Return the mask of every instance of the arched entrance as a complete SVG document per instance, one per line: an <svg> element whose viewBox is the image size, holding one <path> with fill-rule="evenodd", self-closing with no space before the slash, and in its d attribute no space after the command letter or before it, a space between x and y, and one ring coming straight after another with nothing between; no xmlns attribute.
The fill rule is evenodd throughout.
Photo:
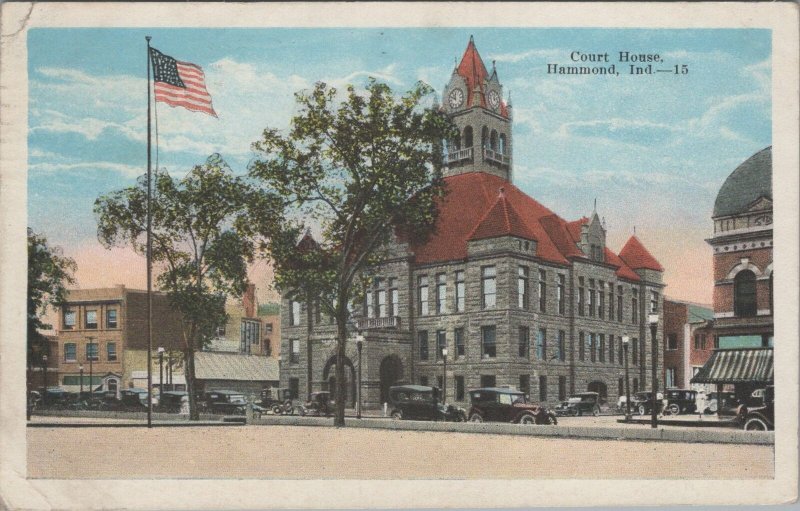
<svg viewBox="0 0 800 511"><path fill-rule="evenodd" d="M344 370L345 380L344 389L345 395L343 396L346 406L351 407L355 407L356 391L356 379L354 366L351 360L345 356L344 362L345 366ZM336 356L334 355L328 359L323 371L323 380L327 382L328 388L334 400L338 400L336 394Z"/></svg>
<svg viewBox="0 0 800 511"><path fill-rule="evenodd" d="M606 383L599 381L593 381L588 384L587 390L590 392L597 392L599 395L602 402L608 401L607 400L608 395Z"/></svg>
<svg viewBox="0 0 800 511"><path fill-rule="evenodd" d="M392 354L384 358L381 362L379 371L380 381L380 403L384 403L389 401L389 388L394 385L399 381L403 379L403 367L400 358L396 355Z"/></svg>

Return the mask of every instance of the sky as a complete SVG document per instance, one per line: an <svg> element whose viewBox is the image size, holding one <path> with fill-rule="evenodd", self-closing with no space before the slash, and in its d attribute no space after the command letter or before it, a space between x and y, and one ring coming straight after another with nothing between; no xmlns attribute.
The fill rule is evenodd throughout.
<svg viewBox="0 0 800 511"><path fill-rule="evenodd" d="M596 198L598 214L606 219L608 246L617 253L633 231L664 266L668 297L709 304L712 292L712 253L705 240L712 232L711 212L718 189L736 166L771 143L771 32L757 29L706 29L702 30L441 28L410 29L36 29L28 33L29 121L29 160L28 193L29 226L78 262L78 287L119 285L145 286L145 261L126 249L105 250L97 241L93 203L98 196L130 185L146 170L147 61L145 35L152 36L152 46L172 57L202 66L218 118L157 103L158 165L178 177L213 153L220 153L236 172L243 172L254 155L249 148L266 127L286 129L295 110L294 93L321 81L340 88L350 83L362 88L370 76L403 93L421 79L441 93L472 35L488 70L494 61L506 98L510 92L513 109L513 150L514 184L568 221L590 214ZM620 75L548 75L547 64L572 65L572 53L609 54L609 62L595 65L615 64ZM686 65L688 73L628 74L628 64L616 62L619 51L661 55L656 70ZM275 299L268 263L260 260L250 271L262 301Z"/></svg>

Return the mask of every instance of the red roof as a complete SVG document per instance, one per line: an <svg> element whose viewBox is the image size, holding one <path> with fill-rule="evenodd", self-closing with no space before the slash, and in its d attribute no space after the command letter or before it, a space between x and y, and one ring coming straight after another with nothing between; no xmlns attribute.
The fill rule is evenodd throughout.
<svg viewBox="0 0 800 511"><path fill-rule="evenodd" d="M480 91L480 106L487 108L484 88L484 84L489 76L483 61L478 52L472 36L471 36L468 44L461 61L457 68L456 72L465 79L467 86L467 97L466 106L472 106L473 90L477 87ZM503 117L508 117L508 111L506 103L501 100L500 113Z"/></svg>
<svg viewBox="0 0 800 511"><path fill-rule="evenodd" d="M296 247L299 252L310 252L318 249L320 245L316 242L308 230L298 243Z"/></svg>
<svg viewBox="0 0 800 511"><path fill-rule="evenodd" d="M657 271L664 271L659 262L651 255L638 238L634 234L626 243L620 252L620 258L629 266L634 270L643 269L647 269Z"/></svg>
<svg viewBox="0 0 800 511"><path fill-rule="evenodd" d="M439 216L433 233L427 242L411 245L417 264L424 264L466 259L468 241L509 235L537 241L537 256L552 263L569 264L569 257L586 257L577 245L571 231L589 219L567 222L503 178L482 172L472 172L444 178L445 194L439 203ZM605 249L605 261L618 268L617 275L630 280L640 280L627 261L622 259L610 250Z"/></svg>
<svg viewBox="0 0 800 511"><path fill-rule="evenodd" d="M581 227L589 222L589 218L585 216L577 220L571 222L567 222L566 226L568 231L572 238L575 243L580 242L581 238Z"/></svg>

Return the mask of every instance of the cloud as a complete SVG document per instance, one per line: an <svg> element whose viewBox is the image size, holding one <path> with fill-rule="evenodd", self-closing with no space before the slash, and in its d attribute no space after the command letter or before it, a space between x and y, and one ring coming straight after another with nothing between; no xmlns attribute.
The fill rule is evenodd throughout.
<svg viewBox="0 0 800 511"><path fill-rule="evenodd" d="M654 140L661 140L681 130L669 124L652 122L647 120L635 119L611 118L613 119L598 119L586 121L574 121L561 124L557 130L557 136L564 137L604 138L618 142L637 144L650 144Z"/></svg>
<svg viewBox="0 0 800 511"><path fill-rule="evenodd" d="M523 61L535 59L541 60L548 59L557 58L569 53L569 50L555 49L534 49L526 51L500 54L490 54L488 61L494 60L498 62L513 63L517 63Z"/></svg>
<svg viewBox="0 0 800 511"><path fill-rule="evenodd" d="M88 162L68 163L64 163L42 162L30 164L28 168L32 171L49 172L58 172L80 170L101 170L117 172L126 177L135 178L145 173L147 170L140 165L132 165L103 161L86 161Z"/></svg>

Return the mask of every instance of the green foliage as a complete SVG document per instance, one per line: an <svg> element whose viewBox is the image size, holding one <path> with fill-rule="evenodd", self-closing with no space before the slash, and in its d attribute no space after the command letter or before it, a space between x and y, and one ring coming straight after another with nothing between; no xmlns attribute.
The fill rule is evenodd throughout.
<svg viewBox="0 0 800 511"><path fill-rule="evenodd" d="M36 234L29 227L27 231L28 253L27 321L28 363L39 362L42 355L46 354L47 350L46 338L39 333L38 329L45 329L51 327L42 322L42 317L45 313L48 306L60 306L66 298L66 286L74 284L75 261L62 255L60 248L49 246L46 237Z"/></svg>

